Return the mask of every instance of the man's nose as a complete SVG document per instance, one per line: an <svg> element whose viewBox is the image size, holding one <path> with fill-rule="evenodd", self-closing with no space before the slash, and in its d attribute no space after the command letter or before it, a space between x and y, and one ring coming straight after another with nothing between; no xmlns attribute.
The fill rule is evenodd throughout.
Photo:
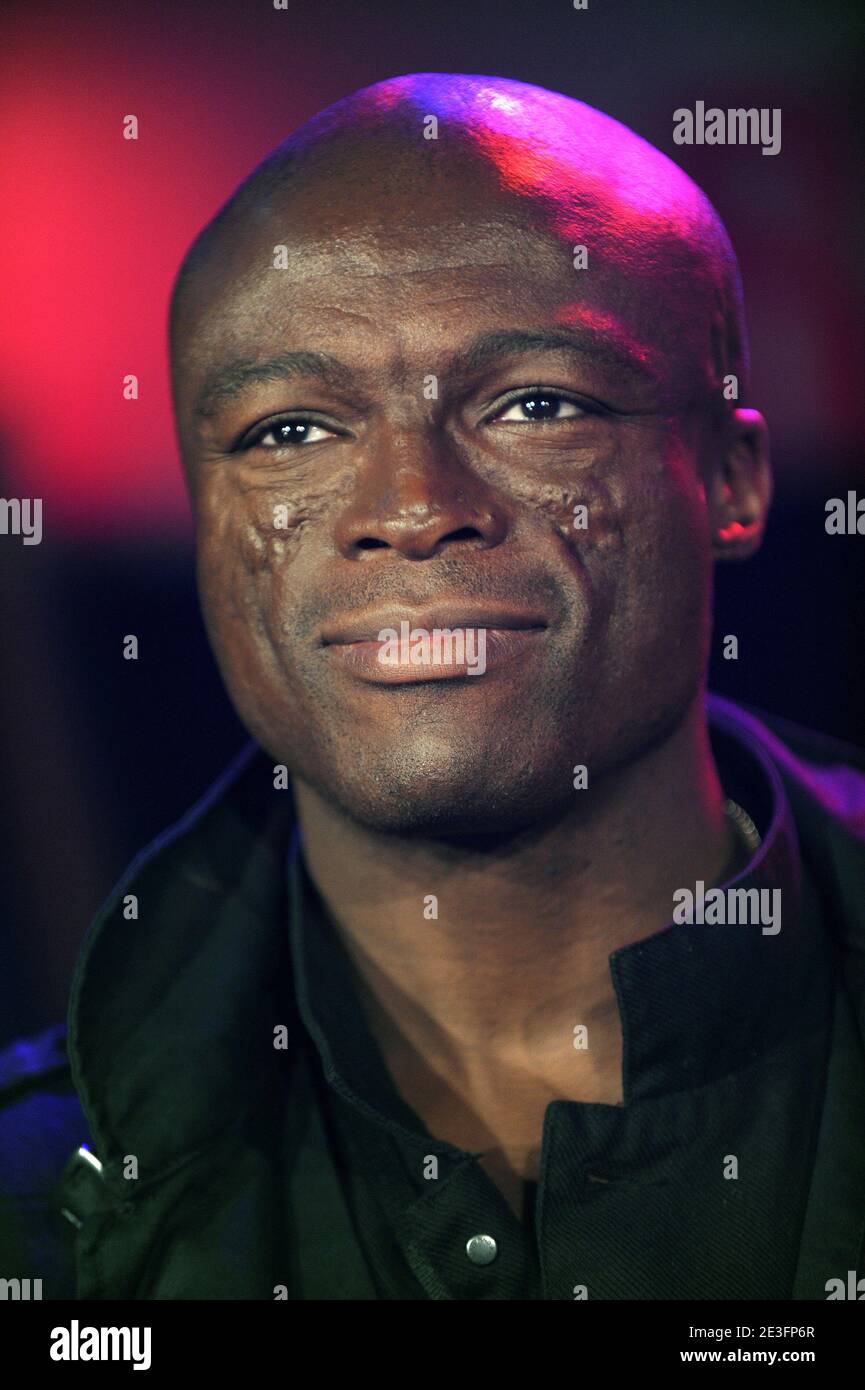
<svg viewBox="0 0 865 1390"><path fill-rule="evenodd" d="M360 465L355 493L340 516L335 529L338 548L346 558L361 559L363 552L389 548L410 559L425 559L456 543L486 550L500 544L507 534L510 522L506 504L460 455L453 442L438 429L428 427L379 438L371 449L371 456L366 466Z"/></svg>

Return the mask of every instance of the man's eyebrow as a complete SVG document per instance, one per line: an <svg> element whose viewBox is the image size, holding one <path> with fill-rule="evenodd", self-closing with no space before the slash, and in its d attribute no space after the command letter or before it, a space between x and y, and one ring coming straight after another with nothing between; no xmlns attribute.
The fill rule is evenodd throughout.
<svg viewBox="0 0 865 1390"><path fill-rule="evenodd" d="M468 376L504 357L539 351L563 351L595 359L615 368L655 379L659 374L649 351L620 332L562 325L546 329L492 331L481 335L450 358L445 369L445 375ZM195 416L204 419L213 416L220 407L237 397L251 382L284 381L300 375L313 376L338 389L350 389L356 376L348 365L326 353L298 350L265 359L237 359L216 370L205 379L194 409Z"/></svg>
<svg viewBox="0 0 865 1390"><path fill-rule="evenodd" d="M594 359L618 370L624 370L656 380L660 372L653 354L645 347L619 331L560 325L549 329L493 331L482 335L451 359L448 370L459 375L472 373L503 357L531 352L562 351Z"/></svg>
<svg viewBox="0 0 865 1390"><path fill-rule="evenodd" d="M299 375L315 376L329 385L344 389L351 384L353 377L351 370L337 359L325 353L308 351L291 351L266 359L237 359L216 370L206 378L193 411L198 418L209 418L222 406L241 394L246 387L254 382L283 381Z"/></svg>

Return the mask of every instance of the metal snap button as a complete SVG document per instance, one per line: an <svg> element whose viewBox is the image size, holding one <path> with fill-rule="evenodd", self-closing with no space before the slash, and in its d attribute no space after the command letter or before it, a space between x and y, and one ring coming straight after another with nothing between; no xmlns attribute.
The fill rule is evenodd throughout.
<svg viewBox="0 0 865 1390"><path fill-rule="evenodd" d="M466 1252L472 1263L480 1266L489 1265L497 1256L497 1244L494 1238L485 1234L478 1234L469 1239L466 1245Z"/></svg>

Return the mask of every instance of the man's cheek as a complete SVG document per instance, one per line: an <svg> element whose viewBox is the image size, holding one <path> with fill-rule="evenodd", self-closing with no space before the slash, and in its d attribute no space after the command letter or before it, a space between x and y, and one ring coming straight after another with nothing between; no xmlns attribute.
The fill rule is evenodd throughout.
<svg viewBox="0 0 865 1390"><path fill-rule="evenodd" d="M198 589L209 634L222 653L237 645L244 631L260 633L263 627L264 598L274 559L260 516L245 507L222 505L215 497L208 506L199 508L196 527Z"/></svg>
<svg viewBox="0 0 865 1390"><path fill-rule="evenodd" d="M699 670L707 653L709 637L709 603L711 572L705 568L692 516L678 513L672 507L652 513L645 526L629 528L626 566L627 624L637 662L648 680L663 687L677 669L681 675Z"/></svg>
<svg viewBox="0 0 865 1390"><path fill-rule="evenodd" d="M586 478L576 487L560 490L551 484L535 493L532 503L538 514L548 518L568 547L579 558L619 551L623 544L622 516L609 487L598 479Z"/></svg>
<svg viewBox="0 0 865 1390"><path fill-rule="evenodd" d="M220 474L198 498L197 529L211 538L211 544L235 551L247 572L253 574L290 561L294 558L310 522L321 521L333 500L334 490L318 486L310 479L300 481L283 476L270 480L263 479L250 469Z"/></svg>
<svg viewBox="0 0 865 1390"><path fill-rule="evenodd" d="M308 499L289 498L280 490L275 489L242 499L227 528L226 540L236 555L244 571L251 576L263 575L292 562L298 552L305 529L316 513L315 505Z"/></svg>
<svg viewBox="0 0 865 1390"><path fill-rule="evenodd" d="M701 617L711 584L706 509L692 459L667 441L646 440L655 446L627 459L627 466L611 470L606 490L605 524L617 533L621 555L615 557L618 595L617 603L626 607L630 624L638 624L647 633L656 630L661 641L665 631L674 644L684 639L683 625L702 626Z"/></svg>
<svg viewBox="0 0 865 1390"><path fill-rule="evenodd" d="M580 559L596 552L617 551L623 544L621 516L624 495L615 485L616 450L610 449L601 454L578 451L562 457L546 466L544 476L511 476L505 489L530 515L552 526L571 551Z"/></svg>

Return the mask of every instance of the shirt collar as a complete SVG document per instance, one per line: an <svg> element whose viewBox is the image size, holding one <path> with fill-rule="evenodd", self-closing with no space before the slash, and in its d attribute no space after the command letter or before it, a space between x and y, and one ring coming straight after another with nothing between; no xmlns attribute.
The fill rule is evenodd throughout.
<svg viewBox="0 0 865 1390"><path fill-rule="evenodd" d="M780 891L780 930L769 935L755 922L669 924L652 935L612 953L609 963L622 1017L625 1103L705 1085L742 1068L776 1044L792 1028L801 1025L811 971L820 955L820 936L813 926L815 911L802 912L802 877L797 831L781 778L754 731L718 701L709 702L709 729L724 793L746 809L762 835L762 844L740 873L717 886L725 893L731 889Z"/></svg>

